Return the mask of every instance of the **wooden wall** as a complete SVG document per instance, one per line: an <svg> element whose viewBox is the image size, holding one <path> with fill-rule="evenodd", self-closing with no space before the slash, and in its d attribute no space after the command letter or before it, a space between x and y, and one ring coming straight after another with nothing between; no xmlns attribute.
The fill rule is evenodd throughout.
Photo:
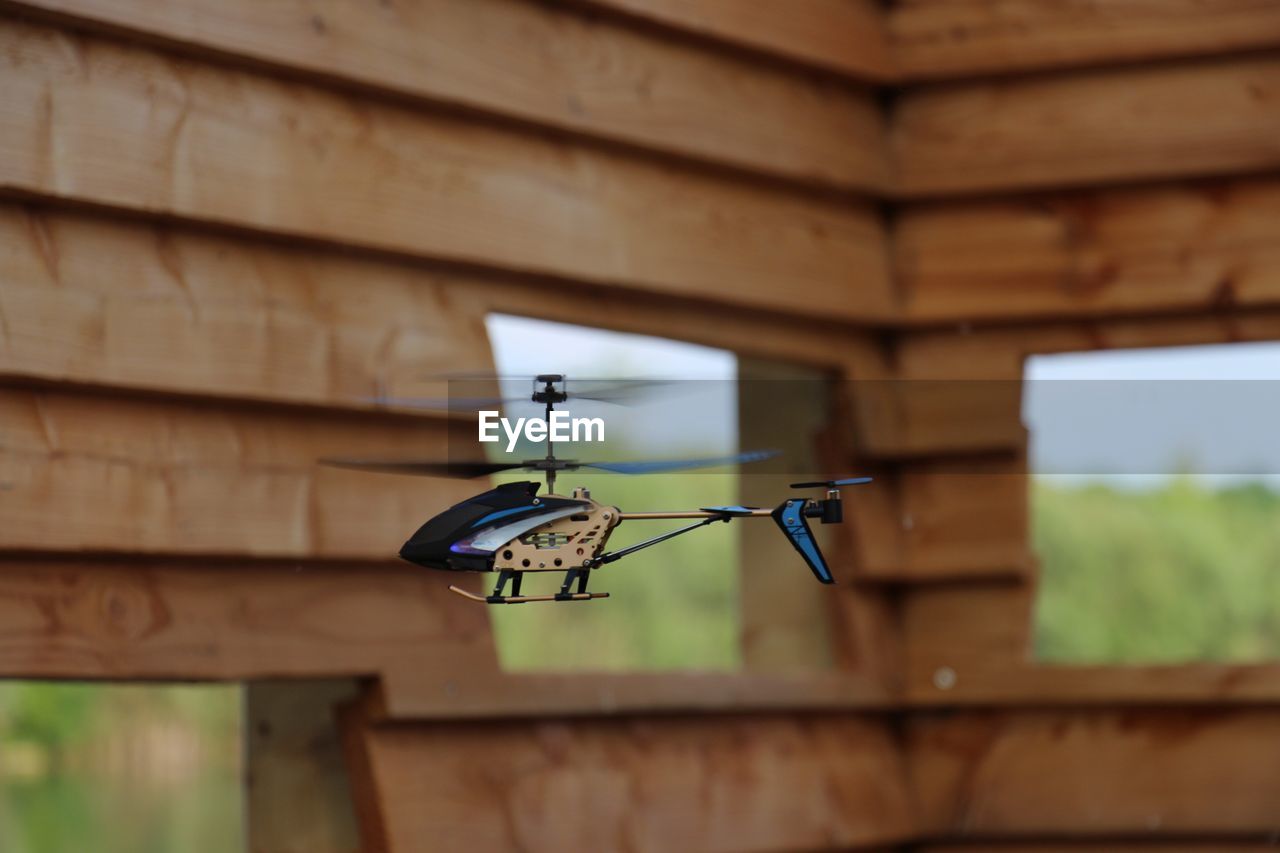
<svg viewBox="0 0 1280 853"><path fill-rule="evenodd" d="M1273 196L1280 165L1275 98L1280 92L1280 7L1267 3L1041 3L1016 0L902 1L887 8L887 30L899 80L887 118L897 197L890 234L902 332L895 338L895 365L901 378L984 380L1007 390L1031 353L1273 339L1279 337L1280 239ZM906 540L953 559L948 567L918 563L900 590L906 745L917 830L929 850L1258 849L1273 841L1280 794L1268 765L1279 752L1280 666L1073 667L1036 665L1029 657L1036 564L1028 538L1025 444L1012 401L974 391L949 448L899 465L903 483L933 482L902 507L917 521ZM932 522L959 513L970 520L965 537L932 531Z"/></svg>
<svg viewBox="0 0 1280 853"><path fill-rule="evenodd" d="M368 849L519 847L537 849L1078 849L1252 849L1277 831L1280 667L1049 668L1025 655L1036 570L1027 535L1025 445L1015 385L1026 355L1043 351L1280 338L1280 13L1260 0L1083 3L1022 0L703 0L399 0L356 6L336 0L0 0L0 672L4 677L310 679L362 681L341 728L361 836ZM370 395L422 391L422 375L489 364L483 317L494 310L681 338L826 370L854 384L834 454L881 477L857 504L824 622L834 628L833 670L718 674L510 675L499 673L485 612L447 598L442 580L387 559L407 530L467 492L466 483L370 477L313 466L330 452L438 451L464 424L368 404ZM783 647L813 596L754 581L744 586L745 630ZM254 850L286 849L269 822L256 821ZM977 381L960 397L917 390L956 378Z"/></svg>

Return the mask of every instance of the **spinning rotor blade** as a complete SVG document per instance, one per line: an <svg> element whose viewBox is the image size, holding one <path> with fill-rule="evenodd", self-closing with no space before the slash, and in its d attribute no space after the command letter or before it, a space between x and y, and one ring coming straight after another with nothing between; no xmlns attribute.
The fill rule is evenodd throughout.
<svg viewBox="0 0 1280 853"><path fill-rule="evenodd" d="M479 397L437 398L378 396L361 398L361 402L370 403L385 406L433 411L475 411L484 407L499 406L507 403L530 402L530 397Z"/></svg>
<svg viewBox="0 0 1280 853"><path fill-rule="evenodd" d="M376 472L431 476L446 476L464 478L474 478L508 470L523 468L527 463L496 463L481 461L468 462L464 461L443 461L341 458L326 458L319 460L320 464L335 467Z"/></svg>
<svg viewBox="0 0 1280 853"><path fill-rule="evenodd" d="M827 481L819 481L796 483L790 484L790 488L836 488L842 486L863 484L872 482L874 478L867 476Z"/></svg>
<svg viewBox="0 0 1280 853"><path fill-rule="evenodd" d="M651 394L657 389L676 384L677 380L647 379L577 379L562 376L559 380L570 399L589 400L620 405ZM487 405L505 402L528 402L536 379L535 375L521 376L503 375L495 373L476 372L442 374L420 377L428 381L451 382L472 382L499 383L506 392L513 382L529 383L530 393L509 396L468 398L454 403L453 408L466 408L470 405ZM412 398L407 398L407 405L417 407ZM442 403L428 408L449 408Z"/></svg>
<svg viewBox="0 0 1280 853"><path fill-rule="evenodd" d="M566 380L566 389L570 399L582 399L617 404L621 404L651 395L658 389L675 384L675 380L573 380Z"/></svg>
<svg viewBox="0 0 1280 853"><path fill-rule="evenodd" d="M617 473L630 474L658 473L708 467L714 467L763 461L778 456L778 451L766 450L764 451L748 451L730 456L687 459L621 462L581 462L578 466Z"/></svg>

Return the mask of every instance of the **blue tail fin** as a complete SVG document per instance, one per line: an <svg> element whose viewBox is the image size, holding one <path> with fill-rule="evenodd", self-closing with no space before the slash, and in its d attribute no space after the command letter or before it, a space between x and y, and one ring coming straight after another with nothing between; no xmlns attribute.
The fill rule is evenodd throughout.
<svg viewBox="0 0 1280 853"><path fill-rule="evenodd" d="M805 561L817 579L824 584L834 584L834 579L813 536L804 513L807 501L802 498L794 498L783 502L771 513L772 517Z"/></svg>

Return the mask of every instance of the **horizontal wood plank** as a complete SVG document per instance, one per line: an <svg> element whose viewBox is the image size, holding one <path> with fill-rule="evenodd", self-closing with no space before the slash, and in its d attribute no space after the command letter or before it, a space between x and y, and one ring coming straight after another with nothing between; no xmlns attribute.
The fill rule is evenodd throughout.
<svg viewBox="0 0 1280 853"><path fill-rule="evenodd" d="M893 0L886 16L891 50L900 77L909 80L936 79L993 74L1016 74L1036 70L1232 53L1280 46L1280 7L1269 0L1112 0L1102 3L1085 0Z"/></svg>
<svg viewBox="0 0 1280 853"><path fill-rule="evenodd" d="M458 606L464 602L448 592L446 576L406 566L331 566L260 563L171 563L136 561L40 560L0 559L0 673L6 678L244 680L250 679L373 676L403 660L412 662L421 678L431 680L460 667L495 673L497 662L485 610Z"/></svg>
<svg viewBox="0 0 1280 853"><path fill-rule="evenodd" d="M0 504L0 550L71 552L84 550L137 553L393 559L401 544L429 517L477 491L474 481L388 476L318 466L318 458L335 455L448 457L450 429L457 448L475 446L473 423L327 416L304 411L247 412L173 402L111 398L42 391L0 390L0 481L5 499Z"/></svg>
<svg viewBox="0 0 1280 853"><path fill-rule="evenodd" d="M971 577L992 577L1029 574L1033 566L1027 506L1029 482L1023 460L1017 456L991 456L918 463L903 466L900 473L903 557L902 580L933 581Z"/></svg>
<svg viewBox="0 0 1280 853"><path fill-rule="evenodd" d="M910 588L900 602L904 657L904 680L913 696L930 684L934 689L929 695L936 701L943 701L968 682L971 672L1010 672L1030 659L1031 619L1035 586L1026 578L980 580Z"/></svg>
<svg viewBox="0 0 1280 853"><path fill-rule="evenodd" d="M948 655L939 654L930 661L920 657L906 679L905 700L914 707L998 706L1166 706L1280 705L1280 664L1258 664L1254 665L1197 663L1156 666L1142 665L1084 666L1039 664L1025 659L1010 665L985 666L980 658L971 660L954 682L940 686L934 675Z"/></svg>
<svg viewBox="0 0 1280 853"><path fill-rule="evenodd" d="M429 0L356 8L340 0L289 0L282 2L199 0L178 5L160 0L27 0L2 5L83 26L99 26L159 39L181 50L192 48L403 95L499 114L557 128L784 177L852 189L885 190L889 173L879 111L869 91L663 38L606 20L526 0Z"/></svg>
<svg viewBox="0 0 1280 853"><path fill-rule="evenodd" d="M1025 442L1025 431L1020 422L1021 378L1004 379L934 378L904 376L900 379L856 382L852 395L857 429L869 453L878 458L907 458L945 454L975 454L1021 450Z"/></svg>
<svg viewBox="0 0 1280 853"><path fill-rule="evenodd" d="M933 196L1089 185L1183 177L1227 175L1273 169L1280 164L1280 112L1274 105L1280 94L1280 58L1259 56L947 86L909 91L895 105L891 133L899 173L898 192L908 197Z"/></svg>
<svg viewBox="0 0 1280 853"><path fill-rule="evenodd" d="M943 841L911 848L914 853L1093 853L1099 850L1123 850L1127 853L1270 853L1276 846L1269 841L1238 841L1221 838L1180 841L1163 841L1127 838L1099 838L1082 841Z"/></svg>
<svg viewBox="0 0 1280 853"><path fill-rule="evenodd" d="M380 395L448 396L447 384L424 379L488 365L492 359L484 324L485 302L473 292L485 280L430 272L401 263L362 260L330 251L311 251L211 236L179 228L0 204L0 374L26 379L365 409Z"/></svg>
<svg viewBox="0 0 1280 853"><path fill-rule="evenodd" d="M661 714L703 714L729 711L744 713L884 710L894 706L894 693L876 669L874 660L858 661L858 669L778 673L689 671L617 673L613 672L526 672L496 676L493 672L455 667L423 677L418 662L407 656L384 668L374 713L383 720L551 717L568 715L611 716L640 713ZM460 598L455 606L467 605Z"/></svg>
<svg viewBox="0 0 1280 853"><path fill-rule="evenodd" d="M0 205L0 375L25 379L370 410L376 395L444 397L449 389L434 377L489 364L491 355L483 320L488 312L516 314L682 339L752 355L798 362L857 378L880 376L886 365L869 336L803 321L692 303L675 310L665 301L617 290L573 292L571 306L548 302L543 285L496 276L438 271L409 262L213 234L178 225L145 223L31 205Z"/></svg>
<svg viewBox="0 0 1280 853"><path fill-rule="evenodd" d="M1034 585L1024 582L991 579L960 584L910 588L901 601L905 661L902 698L910 707L1003 706L1154 706L1280 704L1280 664L1231 665L1211 663L1093 666L1045 664L1035 662L1032 647Z"/></svg>
<svg viewBox="0 0 1280 853"><path fill-rule="evenodd" d="M1131 348L1184 346L1273 340L1280 337L1280 312L1267 308L1252 310L1229 310L1185 316L1141 316L1120 318L1047 321L983 329L980 334L969 328L922 330L903 335L896 351L899 367L904 375L940 378L975 379L1014 379L1022 375L1024 357L1035 354Z"/></svg>
<svg viewBox="0 0 1280 853"><path fill-rule="evenodd" d="M887 725L854 717L783 718L778 716L594 720L485 724L420 724L370 725L368 720L349 714L344 721L346 739L367 846L390 851L418 850L427 837L435 849L612 850L788 850L895 842L909 835L909 812L899 757Z"/></svg>
<svg viewBox="0 0 1280 853"><path fill-rule="evenodd" d="M262 75L224 69L118 43L10 21L0 27L0 66L8 94L0 110L0 189L443 260L564 278L600 286L719 300L724 303L832 318L866 318L887 312L889 296L884 239L878 216L867 204L814 197L499 128L458 117L377 104ZM795 282L805 282L805 299L793 298Z"/></svg>
<svg viewBox="0 0 1280 853"><path fill-rule="evenodd" d="M1280 248L1275 239L1275 222L1280 219L1280 181L1257 178L1248 180L1175 184L1145 189L1078 192L988 202L908 205L897 214L894 234L895 270L905 298L904 319L919 322L973 321L1078 316L1102 317L1158 311L1201 311L1280 304Z"/></svg>
<svg viewBox="0 0 1280 853"><path fill-rule="evenodd" d="M379 719L497 718L640 713L869 709L889 706L889 690L869 675L853 673L753 675L733 673L500 673L485 607L468 603L447 591L450 582L476 587L474 576L458 577L404 565L247 561L33 558L12 556L0 559L0 678L243 680L358 677L379 679Z"/></svg>
<svg viewBox="0 0 1280 853"><path fill-rule="evenodd" d="M1082 841L943 841L939 843L917 845L911 849L915 853L1095 853L1099 850L1122 850L1126 853L1271 853L1276 847L1269 841L1238 841L1221 838L1180 841L1157 841L1149 839L1117 838L1095 838Z"/></svg>
<svg viewBox="0 0 1280 853"><path fill-rule="evenodd" d="M573 0L584 4L617 11L681 30L867 80L884 81L893 77L892 58L888 49L882 11L873 0L790 0L786 3L723 0Z"/></svg>
<svg viewBox="0 0 1280 853"><path fill-rule="evenodd" d="M1280 788L1274 744L1280 736L1280 710L1222 711L975 712L916 716L908 726L908 758L923 835L982 838L1045 835L1067 838L1107 834L1169 837L1218 834L1256 840L1274 831Z"/></svg>

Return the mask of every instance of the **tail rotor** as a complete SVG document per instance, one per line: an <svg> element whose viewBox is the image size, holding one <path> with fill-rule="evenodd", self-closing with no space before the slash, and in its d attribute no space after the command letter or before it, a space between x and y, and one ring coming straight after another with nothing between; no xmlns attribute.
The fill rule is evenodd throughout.
<svg viewBox="0 0 1280 853"><path fill-rule="evenodd" d="M872 477L856 477L835 480L794 483L790 488L827 488L825 497L821 499L791 498L783 502L773 511L772 516L779 527L802 557L817 579L823 584L831 584L835 581L808 524L808 518L817 518L824 524L837 524L843 522L843 508L840 489L844 486L872 483Z"/></svg>

